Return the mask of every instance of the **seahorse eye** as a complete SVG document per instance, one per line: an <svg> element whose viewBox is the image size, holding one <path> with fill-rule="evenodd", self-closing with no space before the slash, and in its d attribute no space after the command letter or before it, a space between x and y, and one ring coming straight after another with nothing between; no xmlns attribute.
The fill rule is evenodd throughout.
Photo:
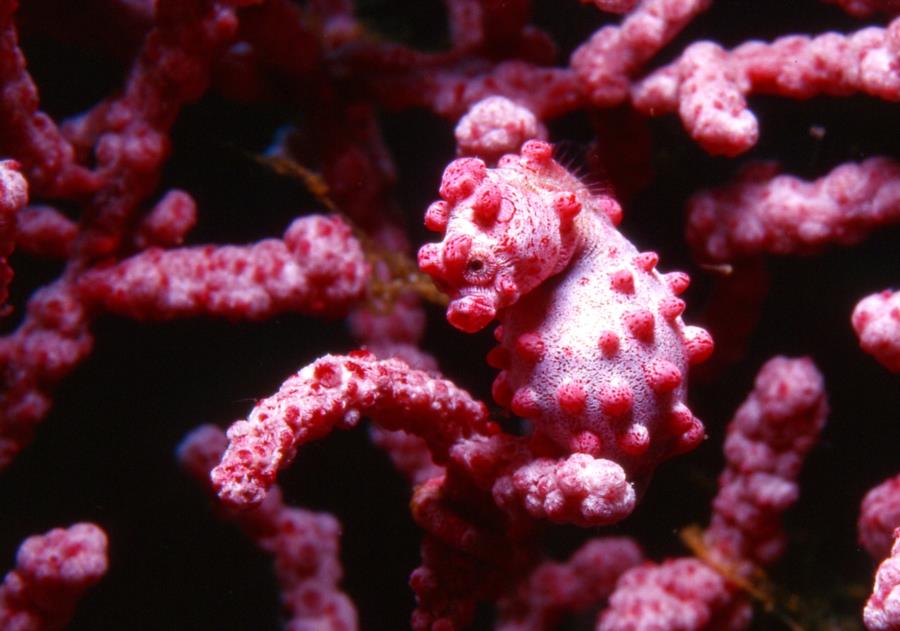
<svg viewBox="0 0 900 631"><path fill-rule="evenodd" d="M492 257L487 253L482 250L472 252L466 263L464 274L466 282L477 285L485 285L490 283L493 279L495 270Z"/></svg>

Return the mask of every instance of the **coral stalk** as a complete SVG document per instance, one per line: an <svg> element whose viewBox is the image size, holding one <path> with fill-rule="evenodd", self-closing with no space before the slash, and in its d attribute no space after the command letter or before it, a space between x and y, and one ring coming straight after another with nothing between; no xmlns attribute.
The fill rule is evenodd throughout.
<svg viewBox="0 0 900 631"><path fill-rule="evenodd" d="M458 439L490 429L485 407L451 383L410 368L400 360L378 360L370 353L358 352L346 357L326 356L286 380L276 394L259 402L246 419L234 423L228 431L229 445L220 464L212 472L212 481L221 499L231 506L253 506L262 501L278 470L288 465L300 445L325 436L335 427L352 427L365 415L370 415L389 429L402 429L425 439L436 462L446 461L449 449Z"/></svg>
<svg viewBox="0 0 900 631"><path fill-rule="evenodd" d="M0 588L0 628L12 631L58 631L66 626L83 594L103 577L107 569L107 538L103 530L91 523L78 523L66 529L57 528L45 534L32 536L24 541L18 551L16 568L6 575Z"/></svg>
<svg viewBox="0 0 900 631"><path fill-rule="evenodd" d="M854 330L859 338L861 348L891 372L900 372L900 292L886 290L866 297L857 304L852 314L851 321Z"/></svg>
<svg viewBox="0 0 900 631"><path fill-rule="evenodd" d="M863 613L863 618L868 631L894 631L900 627L900 529L894 533L894 543L890 556L883 561L877 570L873 592L866 604Z"/></svg>
<svg viewBox="0 0 900 631"><path fill-rule="evenodd" d="M598 631L623 631L649 628L676 631L715 629L739 631L749 625L752 614L741 590L754 575L756 568L773 564L782 554L786 542L780 515L797 500L797 477L806 455L815 443L824 425L828 409L822 376L810 359L777 357L767 362L758 373L753 391L737 411L727 430L725 445L726 467L719 480L719 490L713 502L713 513L710 525L702 537L702 558L670 559L658 565L647 564L626 572L619 581L598 626Z"/></svg>

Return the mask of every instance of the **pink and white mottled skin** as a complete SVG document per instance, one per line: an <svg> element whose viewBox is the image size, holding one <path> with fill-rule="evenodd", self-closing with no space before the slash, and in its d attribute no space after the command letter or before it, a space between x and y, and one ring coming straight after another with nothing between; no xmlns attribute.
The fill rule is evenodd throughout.
<svg viewBox="0 0 900 631"><path fill-rule="evenodd" d="M866 603L863 613L863 619L868 631L897 631L900 627L900 527L893 533L894 541L890 556L883 561L877 570L872 594Z"/></svg>
<svg viewBox="0 0 900 631"><path fill-rule="evenodd" d="M642 486L660 460L695 447L704 436L703 427L684 403L687 366L705 359L712 350L712 340L704 330L684 325L680 317L685 305L677 296L689 284L685 273L662 275L655 271L656 253L641 253L615 229L622 211L615 199L595 195L552 159L552 147L543 141L528 141L519 155L505 155L493 170L477 159L459 159L446 168L440 190L443 200L431 204L426 214L426 227L445 233L442 243L424 245L419 252L419 266L451 295L447 319L464 332L480 331L496 317L502 322L496 336L501 345L488 355L489 364L502 369L492 387L495 401L533 424L532 448L539 457L504 482L517 488L495 488L495 496L520 495L531 515L553 517L553 498L533 491L547 484L549 474L561 478L588 476L618 492L588 511L590 523L613 523L631 512L640 489L622 489L623 480ZM603 497L602 488L592 488L591 496Z"/></svg>
<svg viewBox="0 0 900 631"><path fill-rule="evenodd" d="M7 631L56 631L65 627L83 593L103 577L107 569L107 537L102 529L91 523L78 523L66 529L58 528L44 534L30 537L23 542L18 551L16 568L8 573L0 586L0 629Z"/></svg>
<svg viewBox="0 0 900 631"><path fill-rule="evenodd" d="M860 342L862 349L869 354L890 371L896 373L900 372L900 291L885 290L867 297L858 303L853 312L851 322Z"/></svg>

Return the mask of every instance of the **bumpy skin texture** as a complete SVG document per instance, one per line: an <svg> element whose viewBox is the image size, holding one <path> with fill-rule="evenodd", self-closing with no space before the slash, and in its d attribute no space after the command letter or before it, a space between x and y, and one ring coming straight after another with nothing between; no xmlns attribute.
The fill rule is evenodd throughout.
<svg viewBox="0 0 900 631"><path fill-rule="evenodd" d="M91 523L78 523L67 529L55 529L43 535L35 535L25 540L18 551L16 568L7 574L0 588L0 629L7 631L54 631L64 628L74 612L76 604L86 590L98 582L107 571L107 538L103 530Z"/></svg>
<svg viewBox="0 0 900 631"><path fill-rule="evenodd" d="M851 322L863 350L872 356L888 370L895 373L900 372L900 291L886 290L866 297L858 303L853 312Z"/></svg>
<svg viewBox="0 0 900 631"><path fill-rule="evenodd" d="M188 232L195 224L197 220L197 209L195 201L188 193L177 189L170 191L163 196L146 217L142 220L136 237L137 245L142 248L154 246L169 247L180 245Z"/></svg>
<svg viewBox="0 0 900 631"><path fill-rule="evenodd" d="M295 220L285 233L283 240L268 239L249 246L205 246L165 250L152 248L111 267L92 270L81 277L79 287L89 302L106 310L139 319L165 319L198 315L208 315L237 319L259 319L290 311L314 314L338 314L362 296L370 270L359 244L343 221L333 216L310 216Z"/></svg>
<svg viewBox="0 0 900 631"><path fill-rule="evenodd" d="M877 570L873 592L866 604L863 613L863 618L868 631L897 631L900 627L900 527L894 533L894 543L890 557L883 561Z"/></svg>
<svg viewBox="0 0 900 631"><path fill-rule="evenodd" d="M446 168L441 185L441 200L428 207L425 226L445 233L442 243L424 245L419 253L419 266L451 295L447 316L452 325L469 333L483 328L496 317L502 322L496 336L501 345L490 353L487 362L501 370L493 386L494 400L535 426L531 444L540 458L512 476L502 494L508 496L510 484L532 515L579 523L613 523L632 511L637 493L622 488L625 481L643 484L659 461L694 447L703 437L703 427L684 404L687 367L706 358L712 350L712 340L704 330L682 323L683 302L677 296L689 283L684 273L661 275L655 269L657 256L651 252L641 253L614 228L622 212L614 198L595 195L553 160L549 143L529 140L518 155L506 155L493 170L477 159L459 159ZM583 486L594 500L582 505L585 513L578 518L559 504L567 486ZM546 491L551 476L560 493ZM608 485L612 496L604 498L602 487Z"/></svg>
<svg viewBox="0 0 900 631"><path fill-rule="evenodd" d="M884 481L867 492L861 504L860 515L857 523L859 542L874 559L879 560L884 558L889 554L894 537L894 532L900 525L900 474Z"/></svg>

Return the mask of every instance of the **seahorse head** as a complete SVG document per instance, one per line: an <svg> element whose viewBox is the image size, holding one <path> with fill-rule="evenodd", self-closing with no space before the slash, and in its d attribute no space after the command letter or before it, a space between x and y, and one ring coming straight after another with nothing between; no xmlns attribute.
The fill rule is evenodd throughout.
<svg viewBox="0 0 900 631"><path fill-rule="evenodd" d="M440 188L441 199L430 205L425 216L426 228L445 234L442 242L425 244L418 253L419 265L451 298L447 313L450 323L463 331L474 332L483 328L495 318L500 310L510 306L550 276L557 273L569 262L575 247L575 219L588 195L587 190L552 159L552 147L544 141L530 141L523 145L521 153L504 156L495 168L488 168L483 161L472 157L455 160L445 169Z"/></svg>

